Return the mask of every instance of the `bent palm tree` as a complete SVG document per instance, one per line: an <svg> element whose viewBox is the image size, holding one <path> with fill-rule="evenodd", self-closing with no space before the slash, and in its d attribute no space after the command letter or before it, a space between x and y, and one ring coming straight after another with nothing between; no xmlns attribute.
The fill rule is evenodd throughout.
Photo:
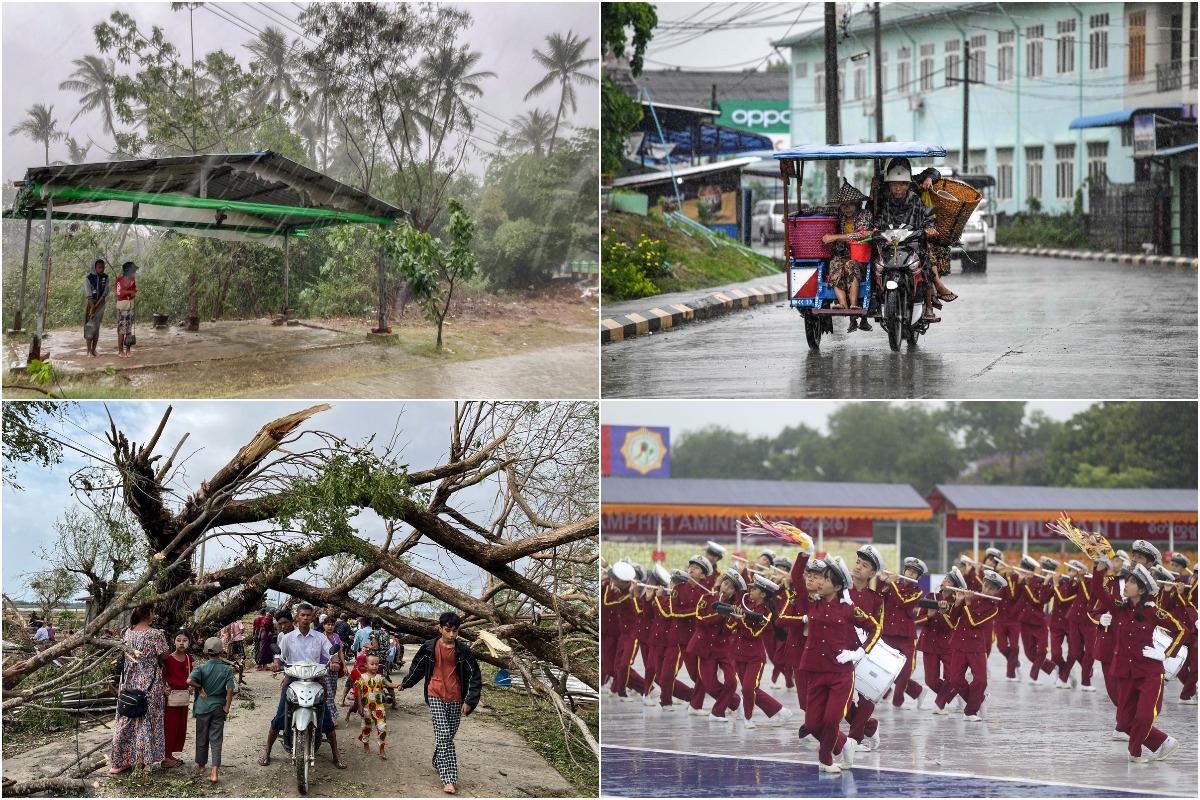
<svg viewBox="0 0 1200 800"><path fill-rule="evenodd" d="M88 55L80 59L75 59L72 63L77 67L70 79L64 81L59 84L59 89L80 92L80 109L72 119L72 123L81 115L99 109L102 115L102 132L110 134L114 133L113 83L115 76L115 61L111 58L104 59L96 55Z"/></svg>
<svg viewBox="0 0 1200 800"><path fill-rule="evenodd" d="M67 146L68 152L67 164L80 164L85 161L93 143L89 141L88 145L82 146L77 142L73 136L66 136L64 140Z"/></svg>
<svg viewBox="0 0 1200 800"><path fill-rule="evenodd" d="M510 140L513 146L522 151L531 151L536 155L540 156L544 154L545 146L553 140L554 121L548 113L539 109L535 109L528 113L519 115L512 120L513 130Z"/></svg>
<svg viewBox="0 0 1200 800"><path fill-rule="evenodd" d="M278 27L269 25L254 39L245 44L246 49L254 56L250 64L259 68L265 77L265 82L254 95L251 102L254 109L259 112L269 104L282 105L284 100L290 100L298 87L294 75L298 73L301 67L297 50L288 40L287 35Z"/></svg>
<svg viewBox="0 0 1200 800"><path fill-rule="evenodd" d="M28 109L28 117L11 129L10 135L24 135L33 140L43 143L45 152L45 164L49 166L49 143L58 140L64 136L64 132L58 129L57 120L53 118L53 105L35 104Z"/></svg>
<svg viewBox="0 0 1200 800"><path fill-rule="evenodd" d="M533 49L533 60L548 71L544 77L528 91L523 99L527 100L557 84L560 88L560 98L548 152L552 152L560 121L568 108L573 114L577 108L577 99L574 84L595 85L600 82L596 76L585 70L599 62L597 58L583 58L583 52L591 38L579 39L569 30L565 37L559 34L547 35L548 54Z"/></svg>

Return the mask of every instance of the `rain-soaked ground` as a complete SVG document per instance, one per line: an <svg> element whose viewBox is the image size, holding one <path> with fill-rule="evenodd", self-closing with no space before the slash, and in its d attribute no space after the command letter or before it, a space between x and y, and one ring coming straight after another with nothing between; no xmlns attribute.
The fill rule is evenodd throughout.
<svg viewBox="0 0 1200 800"><path fill-rule="evenodd" d="M877 751L856 753L853 768L834 775L818 773L816 744L799 744L797 732L802 713L794 690L768 688L768 692L798 716L778 728L764 723L756 710L757 729L744 730L740 709L732 723L718 723L686 714L683 705L671 714L638 702L618 702L608 691L602 692L602 795L660 797L1197 797L1197 706L1179 704L1180 683L1167 682L1158 727L1181 742L1179 750L1165 760L1133 765L1127 760L1127 743L1111 740L1116 712L1105 691L1098 663L1095 669L1096 693L1054 689L1047 675L1036 685L1027 685L1028 662L1022 660L1022 683L1005 682L1003 657L994 652L989 663L989 699L984 722L966 722L961 712L935 717L929 710L895 711L888 700L876 708L881 744ZM920 681L924 665L919 657L914 675Z"/></svg>
<svg viewBox="0 0 1200 800"><path fill-rule="evenodd" d="M944 307L942 320L912 348L890 351L884 331L846 333L846 321L834 319L835 333L822 338L819 352L808 349L800 315L782 303L757 307L675 329L604 346L600 352L603 397L976 398L1092 398L1195 398L1197 394L1197 278L1195 269L1122 265L1085 261L991 254L986 274L955 272L943 280L960 298Z"/></svg>

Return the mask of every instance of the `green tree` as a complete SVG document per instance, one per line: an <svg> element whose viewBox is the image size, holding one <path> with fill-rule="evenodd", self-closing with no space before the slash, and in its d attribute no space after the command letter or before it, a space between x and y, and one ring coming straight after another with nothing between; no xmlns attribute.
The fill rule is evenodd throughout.
<svg viewBox="0 0 1200 800"><path fill-rule="evenodd" d="M474 234L475 224L458 199L452 199L449 205L450 221L445 230L450 240L443 242L426 233L404 225L392 239L391 255L398 258L404 275L415 298L427 317L437 325L436 347L440 350L443 344L443 326L449 312L455 288L475 276L479 264L471 248L471 240Z"/></svg>
<svg viewBox="0 0 1200 800"><path fill-rule="evenodd" d="M91 141L85 146L80 145L73 136L69 135L64 138L68 153L66 164L79 164L85 161L92 145ZM59 160L54 163L64 163Z"/></svg>
<svg viewBox="0 0 1200 800"><path fill-rule="evenodd" d="M27 577L25 583L26 587L33 595L41 612L41 618L49 621L52 611L64 603L72 601L72 595L78 590L80 583L78 576L67 570L60 567L54 567L33 573Z"/></svg>
<svg viewBox="0 0 1200 800"><path fill-rule="evenodd" d="M297 76L302 69L298 50L281 28L269 24L257 37L245 43L244 47L253 55L249 65L261 75L261 83L251 97L250 103L255 110L262 111L270 105L282 107L299 92L299 82Z"/></svg>
<svg viewBox="0 0 1200 800"><path fill-rule="evenodd" d="M10 135L23 135L44 145L45 165L50 165L49 152L49 146L52 141L57 141L64 137L64 132L58 128L58 122L53 116L53 105L34 104L27 111L27 118L21 121L10 130Z"/></svg>
<svg viewBox="0 0 1200 800"><path fill-rule="evenodd" d="M3 483L15 490L23 490L17 479L18 464L33 464L45 469L61 463L64 450L62 442L50 432L49 423L65 421L75 407L74 403L47 401L5 402L2 407L2 423Z"/></svg>
<svg viewBox="0 0 1200 800"><path fill-rule="evenodd" d="M620 59L625 56L627 45L632 45L629 55L632 76L637 77L642 71L645 50L657 25L657 15L653 4L633 2L613 3L601 3L601 47ZM601 128L603 132L601 147L601 168L606 172L615 172L620 166L626 137L640 123L642 116L640 105L625 93L606 74L601 81Z"/></svg>
<svg viewBox="0 0 1200 800"><path fill-rule="evenodd" d="M554 122L548 113L538 109L534 109L528 113L519 115L511 121L514 128L510 140L515 147L524 152L531 152L539 156L544 155L548 144L552 143L554 132Z"/></svg>
<svg viewBox="0 0 1200 800"><path fill-rule="evenodd" d="M1052 442L1048 472L1052 485L1071 486L1080 480L1107 481L1111 485L1125 485L1131 482L1149 488L1194 488L1197 484L1197 407L1195 403L1143 401L1098 403L1071 418Z"/></svg>
<svg viewBox="0 0 1200 800"><path fill-rule="evenodd" d="M762 437L757 438L720 426L708 426L697 430L684 432L673 445L671 456L673 476L684 478L771 479L779 479L768 472L769 439Z"/></svg>
<svg viewBox="0 0 1200 800"><path fill-rule="evenodd" d="M825 466L825 479L835 481L893 483L909 484L924 496L936 483L945 481L957 475L967 463L937 414L920 404L847 403L831 413L828 419L829 433L827 439L830 455Z"/></svg>
<svg viewBox="0 0 1200 800"><path fill-rule="evenodd" d="M102 131L109 134L115 133L114 123L115 119L112 88L115 80L115 61L111 58L106 59L96 55L88 55L72 61L76 68L71 78L60 83L59 89L81 93L80 109L72 119L72 123L83 114L99 110L102 118Z"/></svg>
<svg viewBox="0 0 1200 800"><path fill-rule="evenodd" d="M479 52L471 52L466 43L456 49L453 45L445 45L423 56L420 68L423 81L426 87L425 103L436 112L429 119L459 126L468 132L474 129L475 116L471 109L468 98L475 99L484 96L479 84L485 79L497 77L495 73L488 71L471 72L483 55Z"/></svg>
<svg viewBox="0 0 1200 800"><path fill-rule="evenodd" d="M561 94L550 139L549 152L553 150L560 122L568 109L573 114L577 109L576 83L585 86L598 84L598 80L589 69L598 63L597 58L584 58L583 53L591 38L579 39L570 31L564 36L556 33L546 36L547 52L543 53L536 49L532 51L534 62L546 70L546 74L524 96L525 101L557 85Z"/></svg>

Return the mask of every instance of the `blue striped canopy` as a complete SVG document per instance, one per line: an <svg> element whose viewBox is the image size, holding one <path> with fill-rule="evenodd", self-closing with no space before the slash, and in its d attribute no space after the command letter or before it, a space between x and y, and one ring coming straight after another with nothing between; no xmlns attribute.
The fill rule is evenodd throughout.
<svg viewBox="0 0 1200 800"><path fill-rule="evenodd" d="M779 160L794 159L817 160L887 158L898 156L911 157L943 157L947 153L942 146L928 142L910 141L908 142L892 142L849 144L821 144L805 145L775 152L772 157Z"/></svg>

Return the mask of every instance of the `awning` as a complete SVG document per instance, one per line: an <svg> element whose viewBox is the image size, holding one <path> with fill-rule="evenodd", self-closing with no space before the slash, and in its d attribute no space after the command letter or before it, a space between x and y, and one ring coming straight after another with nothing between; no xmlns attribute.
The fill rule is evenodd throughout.
<svg viewBox="0 0 1200 800"><path fill-rule="evenodd" d="M1087 128L1118 126L1131 123L1133 116L1146 113L1156 113L1164 111L1182 111L1183 105L1166 105L1162 106L1138 107L1092 115L1078 117L1072 120L1068 127L1073 130Z"/></svg>
<svg viewBox="0 0 1200 800"><path fill-rule="evenodd" d="M1196 490L1164 489L1108 489L1014 486L967 486L937 485L927 498L933 510L956 514L961 519L1000 520L1044 520L1064 512L1073 520L1084 522L1196 522L1198 501Z"/></svg>
<svg viewBox="0 0 1200 800"><path fill-rule="evenodd" d="M693 177L742 168L750 164L758 163L760 159L748 157L692 167L684 167L676 168L672 171L663 171L629 176L618 178L613 181L614 188L650 185L661 182L669 182L678 178Z"/></svg>
<svg viewBox="0 0 1200 800"><path fill-rule="evenodd" d="M804 145L775 152L772 157L779 160L792 159L821 160L889 158L901 156L906 157L944 157L947 153L941 145L917 141L893 142L850 144L822 144Z"/></svg>
<svg viewBox="0 0 1200 800"><path fill-rule="evenodd" d="M1197 150L1198 144L1194 142L1192 143L1157 150L1154 154L1154 157L1168 157L1178 155L1187 152Z"/></svg>
<svg viewBox="0 0 1200 800"><path fill-rule="evenodd" d="M607 477L601 480L602 513L665 514L689 514L725 517L739 517L756 514L772 517L811 518L838 518L884 520L924 520L933 517L929 505L907 484L834 483L703 479Z"/></svg>
<svg viewBox="0 0 1200 800"><path fill-rule="evenodd" d="M774 145L770 137L706 122L691 127L679 128L669 128L664 124L663 129L666 142L674 144L675 148L668 158L674 163L687 162L693 157L729 156L758 151L770 151ZM638 154L649 154L651 145L660 144L661 140L656 130L645 134ZM636 160L636 156L629 159Z"/></svg>

